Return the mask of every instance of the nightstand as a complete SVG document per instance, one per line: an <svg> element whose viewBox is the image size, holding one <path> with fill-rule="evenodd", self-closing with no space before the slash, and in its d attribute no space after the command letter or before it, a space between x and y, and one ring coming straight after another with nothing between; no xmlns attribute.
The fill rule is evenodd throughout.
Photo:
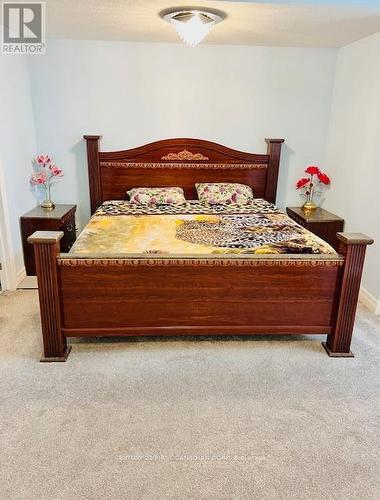
<svg viewBox="0 0 380 500"><path fill-rule="evenodd" d="M53 210L47 210L38 206L24 215L20 217L21 234L22 238L23 250L26 272L27 276L36 275L33 246L27 242L27 238L33 233L38 230L57 231L63 231L64 235L60 242L61 246L61 252L65 253L69 251L76 239L76 232L75 219L76 205L56 205Z"/></svg>
<svg viewBox="0 0 380 500"><path fill-rule="evenodd" d="M329 244L338 252L339 242L336 236L336 232L342 232L344 228L344 219L341 218L321 208L318 208L312 211L306 211L301 207L287 207L286 209L288 216L292 218L296 222L318 236Z"/></svg>

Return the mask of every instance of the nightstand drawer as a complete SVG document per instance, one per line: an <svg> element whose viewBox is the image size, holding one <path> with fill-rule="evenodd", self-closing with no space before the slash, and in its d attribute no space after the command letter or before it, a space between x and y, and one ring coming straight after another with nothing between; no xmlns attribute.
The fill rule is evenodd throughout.
<svg viewBox="0 0 380 500"><path fill-rule="evenodd" d="M65 224L61 229L64 233L64 235L61 240L61 252L64 253L68 253L73 245L76 239L76 233L75 218L73 215Z"/></svg>
<svg viewBox="0 0 380 500"><path fill-rule="evenodd" d="M306 225L305 221L297 216L294 216L293 219L294 221L303 227L306 227Z"/></svg>
<svg viewBox="0 0 380 500"><path fill-rule="evenodd" d="M313 211L306 211L301 208L303 207L286 207L287 215L300 225L313 233L328 243L338 251L339 247L339 242L335 234L344 230L344 220L341 218L321 208L318 208Z"/></svg>
<svg viewBox="0 0 380 500"><path fill-rule="evenodd" d="M36 207L24 215L20 219L21 233L23 245L23 250L26 273L29 276L36 274L33 244L28 244L27 238L36 231L63 231L64 235L60 243L61 252L66 253L69 251L76 239L75 217L76 205L56 205L53 210L45 210L40 207Z"/></svg>

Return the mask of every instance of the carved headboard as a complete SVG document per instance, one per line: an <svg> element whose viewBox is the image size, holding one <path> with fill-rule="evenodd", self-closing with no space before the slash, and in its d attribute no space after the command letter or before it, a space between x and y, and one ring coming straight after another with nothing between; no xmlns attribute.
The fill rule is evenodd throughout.
<svg viewBox="0 0 380 500"><path fill-rule="evenodd" d="M267 139L267 154L254 154L238 151L206 140L177 138L158 141L132 149L112 152L103 152L98 149L101 136L85 135L87 149L91 210L91 214L105 201L115 199L126 199L126 191L134 187L154 187L179 186L183 188L187 199L196 199L195 182L235 182L248 185L253 188L255 196L274 203L276 196L281 147L285 139Z"/></svg>

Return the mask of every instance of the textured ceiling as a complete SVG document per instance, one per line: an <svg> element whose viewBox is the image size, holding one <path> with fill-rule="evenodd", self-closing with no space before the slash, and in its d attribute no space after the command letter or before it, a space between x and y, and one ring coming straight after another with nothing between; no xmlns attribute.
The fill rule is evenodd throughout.
<svg viewBox="0 0 380 500"><path fill-rule="evenodd" d="M374 33L380 31L380 1L356 1L352 0L331 2L324 0L318 2L295 0L289 3L266 0L261 2L243 1L197 1L191 5L218 8L227 14L227 19L217 26L203 43L280 46L325 47L339 47ZM178 38L173 29L157 15L164 8L182 6L181 2L157 0L47 0L47 29L49 38L119 40L178 43Z"/></svg>

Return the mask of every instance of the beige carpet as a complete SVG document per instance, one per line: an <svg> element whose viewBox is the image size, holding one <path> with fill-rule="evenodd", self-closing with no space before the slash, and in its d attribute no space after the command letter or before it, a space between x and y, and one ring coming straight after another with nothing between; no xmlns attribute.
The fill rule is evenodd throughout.
<svg viewBox="0 0 380 500"><path fill-rule="evenodd" d="M268 340L258 339L210 341L179 340L75 343L68 362L64 364L42 364L38 362L41 352L36 291L26 290L0 295L0 499L7 499L259 499L361 499L380 498L379 477L379 367L380 319L361 309L358 317L353 348L355 359L329 359L320 344L321 338Z"/></svg>

